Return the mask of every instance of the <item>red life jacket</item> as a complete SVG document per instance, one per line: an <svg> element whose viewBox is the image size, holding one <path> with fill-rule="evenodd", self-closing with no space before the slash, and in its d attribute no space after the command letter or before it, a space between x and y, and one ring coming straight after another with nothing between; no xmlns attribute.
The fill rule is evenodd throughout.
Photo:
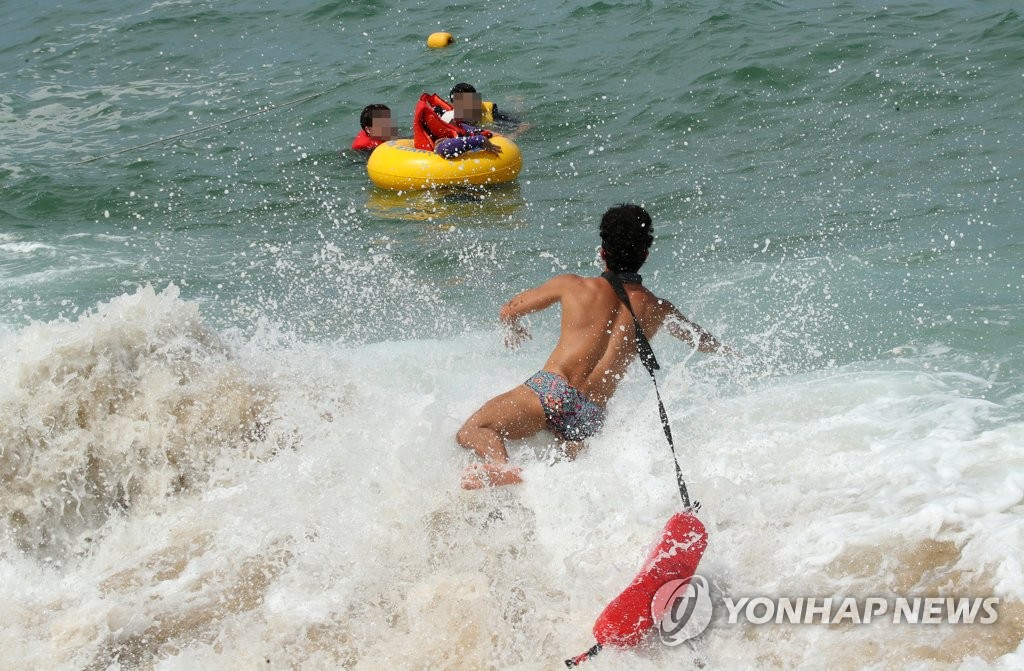
<svg viewBox="0 0 1024 671"><path fill-rule="evenodd" d="M437 141L449 138L471 135L460 126L443 121L437 109L444 111L453 109L449 103L435 94L423 93L417 103L413 117L413 132L414 146L419 149L432 151ZM488 131L480 131L487 136L492 136Z"/></svg>
<svg viewBox="0 0 1024 671"><path fill-rule="evenodd" d="M383 143L383 140L379 140L372 137L367 133L365 129L361 129L352 142L351 149L358 151L371 151L378 146Z"/></svg>

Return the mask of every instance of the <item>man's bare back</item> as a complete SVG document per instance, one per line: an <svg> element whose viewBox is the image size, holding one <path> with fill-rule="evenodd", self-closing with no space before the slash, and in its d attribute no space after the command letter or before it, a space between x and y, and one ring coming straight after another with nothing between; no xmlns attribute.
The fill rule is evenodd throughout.
<svg viewBox="0 0 1024 671"><path fill-rule="evenodd" d="M506 345L513 349L530 336L519 319L558 303L561 308L560 338L541 370L524 383L488 401L466 421L455 437L461 446L474 450L485 461L467 468L461 484L468 489L521 482L520 469L509 466L505 440L525 438L547 428L559 439L567 456L574 459L588 437L602 428L605 408L637 352L633 317L607 279L559 275L510 299L498 313L507 328ZM625 292L648 340L664 326L674 336L704 352L729 351L710 334L684 316L671 303L654 295L639 283L639 277L630 271L616 273L625 280ZM609 209L602 221L602 239L605 235L605 220L611 219L613 225L634 227L626 235L640 235L644 245L638 262L636 240L622 242L618 230L612 230L607 236L620 245L608 251L608 242L601 248L608 267L623 265L620 256L634 255L629 262L635 270L642 264L651 241L649 215L636 205L622 205Z"/></svg>
<svg viewBox="0 0 1024 671"><path fill-rule="evenodd" d="M595 402L604 406L614 393L623 375L637 354L631 313L615 294L610 282L601 277L585 278L575 275L560 275L537 287L519 294L502 307L499 318L515 333L523 333L517 319L528 314L542 310L557 302L561 305L561 333L556 346L544 365L543 370L557 373ZM672 334L690 344L700 337L701 351L714 352L720 346L711 336L680 313L669 301L659 298L640 284L626 283L625 288L633 309L648 339L652 338L668 320Z"/></svg>

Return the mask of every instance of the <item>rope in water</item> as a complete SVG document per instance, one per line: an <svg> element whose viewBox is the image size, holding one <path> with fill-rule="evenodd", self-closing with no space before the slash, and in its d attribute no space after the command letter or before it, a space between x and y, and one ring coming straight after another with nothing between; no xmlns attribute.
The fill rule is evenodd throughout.
<svg viewBox="0 0 1024 671"><path fill-rule="evenodd" d="M137 145L99 156L86 159L70 164L75 166L102 160L137 150L174 141L184 137L196 134L270 112L302 103L321 96L340 87L339 85L321 92L272 106L227 120L189 131L180 133L149 142Z"/></svg>

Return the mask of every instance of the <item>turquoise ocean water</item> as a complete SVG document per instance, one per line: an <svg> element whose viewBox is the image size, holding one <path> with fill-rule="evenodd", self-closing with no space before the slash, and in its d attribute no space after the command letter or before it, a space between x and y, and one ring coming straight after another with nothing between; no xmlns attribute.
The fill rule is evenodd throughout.
<svg viewBox="0 0 1024 671"><path fill-rule="evenodd" d="M616 201L642 202L654 216L656 245L644 270L646 283L747 356L740 362L686 352L676 341L656 340L666 400L711 541L701 568L716 604L737 596L998 596L1002 607L996 625L729 625L721 607L706 634L678 648L652 641L637 650L602 652L594 669L760 668L1016 669L1024 662L1024 337L1024 157L1024 15L1014 2L324 2L95 2L3 3L0 58L0 637L4 668L497 668L553 668L590 645L592 619L629 580L673 505L672 472L648 382L635 374L611 404L609 425L576 463L554 463L548 436L512 446L528 482L508 491L463 494L457 477L469 458L453 442L459 424L487 398L518 383L541 365L557 333L556 313L532 318L533 341L517 353L503 350L495 311L509 296L558 272L596 273L597 219ZM463 80L530 125L517 139L525 164L518 181L483 193L388 194L371 187L362 160L345 152L367 102L388 103L404 135L420 92L445 92ZM427 34L452 31L456 45L429 51Z"/></svg>

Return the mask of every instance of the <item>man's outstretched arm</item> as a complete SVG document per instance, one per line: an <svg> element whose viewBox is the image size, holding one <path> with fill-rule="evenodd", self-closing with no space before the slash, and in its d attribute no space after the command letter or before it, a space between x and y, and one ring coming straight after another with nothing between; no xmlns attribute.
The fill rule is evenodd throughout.
<svg viewBox="0 0 1024 671"><path fill-rule="evenodd" d="M674 306L666 301L667 313L665 320L665 327L671 335L696 348L701 352L728 354L736 356L742 356L739 352L721 342L709 332L699 325L689 319Z"/></svg>
<svg viewBox="0 0 1024 671"><path fill-rule="evenodd" d="M569 276L557 276L538 286L522 292L515 296L502 306L499 312L499 318L510 332L506 337L506 346L515 348L530 336L526 329L518 320L522 317L545 309L560 300Z"/></svg>

